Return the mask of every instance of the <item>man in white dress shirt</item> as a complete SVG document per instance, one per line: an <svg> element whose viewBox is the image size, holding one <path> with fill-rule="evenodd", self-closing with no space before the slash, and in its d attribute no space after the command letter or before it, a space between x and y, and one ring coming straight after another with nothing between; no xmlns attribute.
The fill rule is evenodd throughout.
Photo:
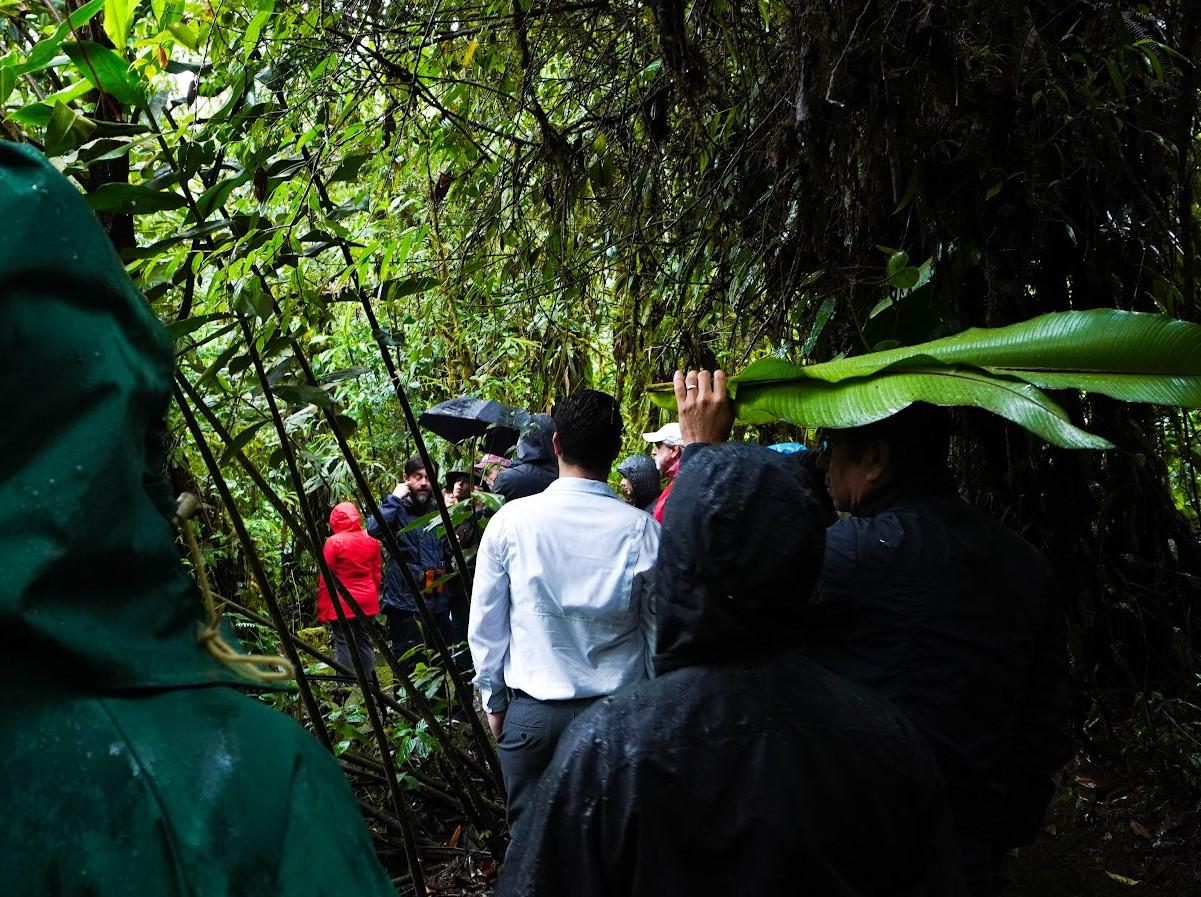
<svg viewBox="0 0 1201 897"><path fill-rule="evenodd" d="M469 621L468 639L484 710L497 741L507 794L511 841L520 849L521 823L563 730L594 701L649 677L654 646L654 614L632 590L635 576L653 565L659 544L659 527L650 516L623 502L607 484L608 474L620 448L623 425L618 405L611 395L584 389L559 402L554 409L554 447L560 475L544 492L505 504L488 524L478 550Z"/></svg>

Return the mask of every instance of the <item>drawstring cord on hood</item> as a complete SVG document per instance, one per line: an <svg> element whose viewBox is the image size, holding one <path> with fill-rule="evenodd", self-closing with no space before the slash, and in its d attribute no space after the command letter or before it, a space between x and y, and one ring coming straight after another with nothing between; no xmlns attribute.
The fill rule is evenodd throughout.
<svg viewBox="0 0 1201 897"><path fill-rule="evenodd" d="M207 613L208 623L199 632L198 641L216 660L252 678L267 682L295 679L295 671L289 660L279 655L242 654L233 649L220 633L221 610L216 601L209 583L203 558L190 519L201 505L198 499L190 493L182 493L177 500L177 509L173 521L183 534L187 544ZM279 666L280 670L262 670L260 666Z"/></svg>

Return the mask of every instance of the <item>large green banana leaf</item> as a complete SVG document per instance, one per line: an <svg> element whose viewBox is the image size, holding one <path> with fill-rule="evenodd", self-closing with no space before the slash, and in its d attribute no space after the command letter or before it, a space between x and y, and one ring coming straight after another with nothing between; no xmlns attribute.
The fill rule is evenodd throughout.
<svg viewBox="0 0 1201 897"><path fill-rule="evenodd" d="M796 384L761 386L745 382L738 390L735 410L742 421L783 420L815 426L837 428L853 427L888 417L918 400L945 406L974 406L984 408L1022 426L1050 442L1066 448L1111 448L1112 444L1073 425L1062 408L1034 385L996 377L965 367L880 372L873 377L857 378L837 383L817 381Z"/></svg>
<svg viewBox="0 0 1201 897"><path fill-rule="evenodd" d="M919 400L943 406L964 405L982 407L1021 425L1054 444L1070 448L1105 448L1111 444L1072 425L1063 410L1037 387L1098 392L1121 400L1201 408L1201 326L1160 316L1106 309L1049 314L1004 328L970 330L941 340L801 367L778 359L761 359L730 380L738 419L749 424L783 420L807 426L852 427L880 420ZM675 407L669 384L652 388L652 399L667 408Z"/></svg>

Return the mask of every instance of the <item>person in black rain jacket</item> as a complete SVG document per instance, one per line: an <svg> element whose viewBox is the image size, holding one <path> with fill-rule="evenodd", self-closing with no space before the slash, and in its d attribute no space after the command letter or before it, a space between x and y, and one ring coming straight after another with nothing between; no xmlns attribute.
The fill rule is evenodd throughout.
<svg viewBox="0 0 1201 897"><path fill-rule="evenodd" d="M526 849L501 875L501 896L668 897L675 895L809 893L832 897L898 897L955 893L946 801L934 760L911 724L887 702L831 673L797 652L801 613L821 567L825 522L805 474L796 464L762 448L729 444L702 449L675 482L657 564L637 586L651 589L658 616L656 678L598 703L568 729L539 788Z"/></svg>
<svg viewBox="0 0 1201 897"><path fill-rule="evenodd" d="M555 429L552 418L546 414L535 414L519 438L515 463L499 473L492 486L492 491L503 496L507 502L540 493L558 478L558 465L551 439Z"/></svg>
<svg viewBox="0 0 1201 897"><path fill-rule="evenodd" d="M393 492L381 500L379 507L384 523L374 517L368 519L367 534L382 541L385 526L390 528L402 552L402 557L390 557L385 569L381 607L387 619L394 652L399 659L421 642L433 643L424 628L415 599L400 568L400 564L405 564L448 643L452 641L448 594L443 581L451 565L449 545L445 537L433 528L412 525L419 519L434 512L437 506L432 495L434 485L420 456L413 456L404 466L404 481L398 483ZM417 659L413 656L403 664L409 672L415 668Z"/></svg>
<svg viewBox="0 0 1201 897"><path fill-rule="evenodd" d="M931 746L948 787L962 867L971 894L989 897L1004 888L1010 850L1035 840L1054 789L1053 775L1070 757L1065 637L1055 608L1052 570L1043 556L1020 536L958 498L945 468L949 423L943 410L920 404L873 425L830 433L826 479L835 506L851 515L829 528L824 569L807 616L808 654L832 671L883 694L908 715Z"/></svg>
<svg viewBox="0 0 1201 897"><path fill-rule="evenodd" d="M993 897L1006 887L1013 850L1035 839L1054 790L1054 774L1071 756L1066 642L1050 566L1039 552L1017 534L959 499L948 473L949 421L945 410L919 403L863 427L827 431L823 465L829 494L836 508L849 515L830 526L822 575L804 619L805 652L831 670L888 698L913 721L932 749L946 784L955 828L960 874L971 897ZM686 466L710 444L727 438L734 417L723 372L676 372L675 393L686 444L682 463Z"/></svg>

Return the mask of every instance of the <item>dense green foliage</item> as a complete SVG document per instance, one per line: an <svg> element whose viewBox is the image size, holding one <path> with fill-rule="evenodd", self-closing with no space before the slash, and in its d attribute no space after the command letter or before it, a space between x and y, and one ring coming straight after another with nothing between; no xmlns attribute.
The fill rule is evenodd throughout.
<svg viewBox="0 0 1201 897"><path fill-rule="evenodd" d="M412 447L382 353L417 409L465 392L537 410L580 383L615 390L626 408L633 451L641 424L658 420L644 389L687 362L740 368L757 357L823 361L1078 308L1124 308L1198 321L1198 69L1201 11L1189 0L986 3L979 0L651 0L512 0L474 4L251 0L0 0L0 128L6 138L35 143L81 186L178 346L181 399L215 454L208 465L179 412L173 413L175 482L216 501L217 472L245 521L247 540L231 530L227 500L204 532L219 591L262 614L266 586L278 594L288 629L312 626L315 576L304 512L321 521L334 500L357 497L356 464L378 496L389 490ZM1069 456L994 420L965 415L957 422L956 465L965 491L1050 551L1062 578L1075 658L1093 718L1123 715L1131 692L1173 695L1148 705L1172 723L1195 709L1197 625L1188 611L1199 581L1196 418L1067 395L1060 398L1071 420L1119 447L1107 455ZM430 713L384 720L406 784L424 796L423 844L468 819L474 846L496 818L487 776L467 739L431 732L444 707L435 700ZM381 754L364 707L322 711L371 804L382 806ZM1168 745L1175 769L1201 768L1201 744L1177 738ZM393 850L402 824L395 804L375 816ZM243 628L273 647L276 628ZM453 465L470 456L433 445ZM443 681L431 673L424 685L436 699ZM265 581L255 576L250 547L263 562ZM458 778L485 794L460 794Z"/></svg>

